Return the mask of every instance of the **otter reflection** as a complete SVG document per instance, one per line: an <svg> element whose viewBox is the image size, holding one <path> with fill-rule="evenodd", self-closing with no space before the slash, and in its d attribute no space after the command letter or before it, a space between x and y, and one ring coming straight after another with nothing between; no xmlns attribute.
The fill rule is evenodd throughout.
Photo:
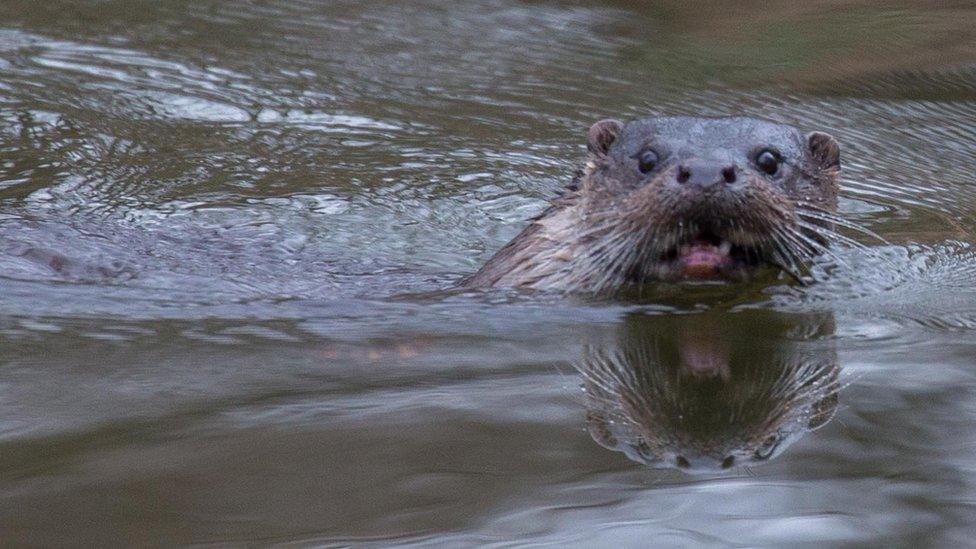
<svg viewBox="0 0 976 549"><path fill-rule="evenodd" d="M821 427L832 417L837 405L839 365L829 337L834 327L832 315L793 315L763 311L657 316L633 315L626 320L614 344L588 347L578 366L584 378L588 429L594 440L606 448L622 452L636 462L697 472L704 472L763 462L773 458L808 431Z"/></svg>

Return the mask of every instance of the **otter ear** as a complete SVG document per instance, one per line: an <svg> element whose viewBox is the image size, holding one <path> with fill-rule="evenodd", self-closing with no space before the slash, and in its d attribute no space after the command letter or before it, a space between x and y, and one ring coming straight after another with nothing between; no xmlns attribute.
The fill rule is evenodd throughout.
<svg viewBox="0 0 976 549"><path fill-rule="evenodd" d="M824 169L840 168L840 150L839 145L835 139L829 134L815 131L810 133L806 137L808 150L811 157L818 166Z"/></svg>
<svg viewBox="0 0 976 549"><path fill-rule="evenodd" d="M587 148L592 154L599 155L603 155L607 153L610 147L617 138L623 128L623 124L620 121L612 119L604 119L594 124L589 128L587 138Z"/></svg>

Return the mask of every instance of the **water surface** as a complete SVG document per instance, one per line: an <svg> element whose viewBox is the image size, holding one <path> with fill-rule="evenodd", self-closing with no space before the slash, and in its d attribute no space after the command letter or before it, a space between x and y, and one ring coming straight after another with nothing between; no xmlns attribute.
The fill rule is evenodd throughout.
<svg viewBox="0 0 976 549"><path fill-rule="evenodd" d="M5 541L41 545L91 545L419 543L440 546L502 542L591 545L781 545L800 544L965 545L976 531L976 429L976 185L976 10L962 3L748 2L731 13L725 3L521 1L504 0L448 4L430 1L5 0L0 7L0 519ZM866 248L843 247L813 269L817 283L804 289L781 279L740 287L661 288L638 299L598 300L548 294L455 291L450 288L506 242L567 183L582 155L586 128L597 119L652 114L752 115L830 132L843 144L842 215L881 237L849 233ZM716 395L671 424L644 420L680 442L739 438L780 403L765 372L814 371L837 399L805 399L770 459L750 463L751 449L724 470L702 450L698 475L678 470L674 451L646 466L640 444L612 449L593 427L594 393L585 380L595 357L617 357L616 367L654 373L668 394Z"/></svg>

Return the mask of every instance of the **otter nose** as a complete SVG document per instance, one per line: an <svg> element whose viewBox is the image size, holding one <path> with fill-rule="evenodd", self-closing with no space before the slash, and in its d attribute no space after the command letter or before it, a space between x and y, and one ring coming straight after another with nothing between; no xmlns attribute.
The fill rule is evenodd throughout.
<svg viewBox="0 0 976 549"><path fill-rule="evenodd" d="M735 183L737 177L735 165L724 165L720 163L697 160L691 160L679 165L676 176L678 183L703 189L707 189L718 185Z"/></svg>

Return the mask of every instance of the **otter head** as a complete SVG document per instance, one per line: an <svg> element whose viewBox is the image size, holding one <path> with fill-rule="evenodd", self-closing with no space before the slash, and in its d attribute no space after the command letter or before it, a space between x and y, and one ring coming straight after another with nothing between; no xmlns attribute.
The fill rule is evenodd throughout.
<svg viewBox="0 0 976 549"><path fill-rule="evenodd" d="M764 265L776 266L795 276L804 260L824 246L818 234L836 210L840 156L838 142L821 131L805 134L790 126L749 118L657 117L625 123L608 119L594 124L588 132L589 163L579 185L580 203L590 226L586 233L603 255L614 258L606 263L635 281L658 280L742 280Z"/></svg>

